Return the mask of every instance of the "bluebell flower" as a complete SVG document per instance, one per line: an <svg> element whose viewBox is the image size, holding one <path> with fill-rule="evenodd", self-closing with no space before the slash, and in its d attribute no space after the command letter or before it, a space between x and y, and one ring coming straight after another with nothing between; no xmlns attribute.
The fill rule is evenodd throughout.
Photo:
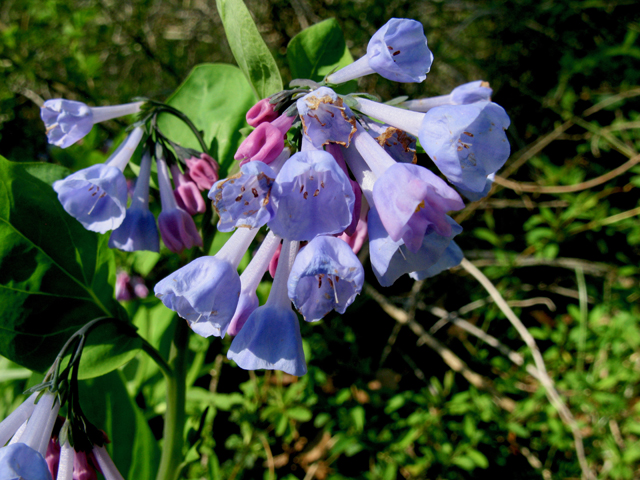
<svg viewBox="0 0 640 480"><path fill-rule="evenodd" d="M53 189L57 192L59 200L66 212L78 220L88 230L102 233L117 228L124 220L127 202L127 185L123 172L142 137L143 132L142 128L135 128L127 138L104 164L94 165L53 183Z"/></svg>
<svg viewBox="0 0 640 480"><path fill-rule="evenodd" d="M288 294L294 305L307 321L318 321L333 309L342 314L361 291L364 279L364 270L360 262L348 244L341 239L330 236L318 236L309 242L298 254L293 265L288 281Z"/></svg>
<svg viewBox="0 0 640 480"><path fill-rule="evenodd" d="M335 143L348 146L356 130L356 120L348 106L344 105L343 101L334 91L327 87L321 87L297 100L297 107L302 123L304 134L310 141L314 147L319 149L326 144Z"/></svg>
<svg viewBox="0 0 640 480"><path fill-rule="evenodd" d="M277 174L269 165L259 161L252 161L243 165L239 174L220 180L214 184L208 195L219 217L218 230L225 232L231 231L235 228L243 226L252 227L261 227L271 219L272 213L269 207L271 190Z"/></svg>
<svg viewBox="0 0 640 480"><path fill-rule="evenodd" d="M415 271L408 274L413 280L421 280L435 276L443 271L459 265L464 257L464 254L458 245L453 241L451 241L436 263L428 268L420 271Z"/></svg>
<svg viewBox="0 0 640 480"><path fill-rule="evenodd" d="M488 82L479 80L461 85L453 89L449 94L421 99L409 100L401 103L397 106L420 112L426 112L432 108L444 105L457 105L468 104L483 101L490 101L492 92Z"/></svg>
<svg viewBox="0 0 640 480"><path fill-rule="evenodd" d="M159 251L159 236L154 215L149 209L149 187L151 163L151 157L147 151L142 157L139 174L133 194L131 204L126 211L126 215L121 225L111 233L109 240L109 247L131 252L140 250Z"/></svg>
<svg viewBox="0 0 640 480"><path fill-rule="evenodd" d="M62 99L52 99L45 102L41 109L41 117L45 125L49 143L62 148L66 148L86 136L91 130L94 124L122 116L139 112L143 102L138 102L121 105L101 107L90 107L81 102Z"/></svg>
<svg viewBox="0 0 640 480"><path fill-rule="evenodd" d="M430 230L434 230L438 235L446 237L451 236L451 227L448 221L447 212L464 208L464 203L458 194L444 181L427 169L418 165L398 163L389 168L377 179L373 189L373 199L380 218L386 230L394 241L402 239L409 250L415 253L422 247L424 235Z"/></svg>
<svg viewBox="0 0 640 480"><path fill-rule="evenodd" d="M279 246L281 240L271 230L265 238L256 253L240 276L241 288L240 296L236 310L228 328L227 333L235 336L242 328L250 314L259 307L259 301L256 292L260 282L268 268L271 260Z"/></svg>
<svg viewBox="0 0 640 480"><path fill-rule="evenodd" d="M382 124L375 122L369 122L367 125L368 129L368 133L372 136L391 158L397 162L404 163L417 163L416 148L416 138L400 129L387 124Z"/></svg>
<svg viewBox="0 0 640 480"><path fill-rule="evenodd" d="M265 369L274 370L281 370L292 375L300 376L305 374L307 370L301 338L299 322L296 314L291 308L291 304L287 294L287 280L298 246L298 242L285 240L283 246L275 277L267 303L252 312L230 346L227 356L245 370Z"/></svg>
<svg viewBox="0 0 640 480"><path fill-rule="evenodd" d="M342 233L351 223L355 197L349 179L329 153L320 150L299 152L291 157L280 170L271 191L271 205L274 215L267 225L279 236L289 240L312 240L316 235Z"/></svg>
<svg viewBox="0 0 640 480"><path fill-rule="evenodd" d="M420 129L419 139L423 147L435 164L451 183L465 190L478 193L483 192L487 185L487 176L495 173L503 166L510 154L510 146L505 132L511 122L504 109L495 103L485 101L465 105L445 106L433 108L426 113Z"/></svg>
<svg viewBox="0 0 640 480"><path fill-rule="evenodd" d="M215 336L223 337L235 312L241 288L240 280L237 270L240 261L259 229L238 229L215 256L206 256L198 258L161 280L154 288L155 295L169 308L175 311L188 322L193 331L204 337Z"/></svg>
<svg viewBox="0 0 640 480"><path fill-rule="evenodd" d="M0 422L0 446L4 446L16 433L21 426L29 419L35 408L35 402L39 394L39 392L33 394L29 397L15 410L6 418Z"/></svg>
<svg viewBox="0 0 640 480"><path fill-rule="evenodd" d="M158 181L162 206L162 211L158 218L158 224L162 239L165 244L172 252L177 253L189 248L196 246L203 246L202 239L196 227L192 217L185 211L178 207L173 193L165 160L161 157L157 159L158 177Z"/></svg>
<svg viewBox="0 0 640 480"><path fill-rule="evenodd" d="M383 77L396 82L417 83L424 81L433 61L433 55L428 47L422 24L416 20L392 18L373 35L367 47L367 55L355 62L328 76L326 80L329 83L338 84L373 73L377 73Z"/></svg>
<svg viewBox="0 0 640 480"><path fill-rule="evenodd" d="M113 461L109 455L105 447L103 446L93 445L92 453L97 462L101 472L106 480L124 480Z"/></svg>
<svg viewBox="0 0 640 480"><path fill-rule="evenodd" d="M53 480L47 464L42 454L23 443L15 443L5 447L0 447L0 479L5 480Z"/></svg>
<svg viewBox="0 0 640 480"><path fill-rule="evenodd" d="M406 247L402 239L394 241L386 231L375 208L371 207L368 218L369 239L370 243L369 248L371 264L375 274L381 286L390 286L402 275L416 271L420 272L435 266L440 260L453 237L461 232L462 228L449 217L446 218L452 228L449 236L440 235L434 230L428 231L424 236L421 247L414 253Z"/></svg>

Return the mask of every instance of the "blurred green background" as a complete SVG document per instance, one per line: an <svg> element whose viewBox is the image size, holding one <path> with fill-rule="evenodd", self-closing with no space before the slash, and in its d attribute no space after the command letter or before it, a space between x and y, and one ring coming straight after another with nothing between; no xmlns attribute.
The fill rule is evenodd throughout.
<svg viewBox="0 0 640 480"><path fill-rule="evenodd" d="M512 155L490 197L467 207L457 218L466 231L456 239L468 258L492 280L536 339L564 402L572 411L583 439L587 461L597 478L628 479L640 477L640 292L639 285L640 219L638 152L640 148L640 13L636 1L370 1L247 0L250 9L287 82L286 47L289 40L306 27L332 16L338 20L354 58L362 56L371 35L392 16L421 20L435 59L426 83L400 86L374 75L359 80L359 89L388 99L405 94L415 98L446 93L457 84L482 78L491 83L496 101L509 112ZM229 340L191 338L187 404L189 453L185 457L184 478L239 479L358 479L579 478L581 473L571 433L524 364L532 364L530 352L486 292L463 268L415 284L406 276L389 289L380 289L368 268L368 288L345 314L302 326L310 373L299 379L273 372L245 372L225 360ZM11 160L54 162L75 168L101 160L124 124L102 123L81 144L64 151L47 146L37 102L59 96L97 105L124 103L139 95L165 100L197 63L233 61L213 0L136 1L4 0L0 7L0 153ZM122 472L141 472L135 451L156 459L165 399L162 376L147 359L139 357L122 370L86 384L87 413L104 426L106 404L132 416L128 423L110 420L115 460ZM126 305L143 333L166 352L174 320L171 313L150 297ZM0 358L0 418L13 409L31 374ZM118 257L122 267L144 278L149 288L178 266L178 258L159 260L144 254ZM496 349L470 331L469 323L498 342ZM110 400L92 398L97 384ZM393 318L392 305L407 313Z"/></svg>

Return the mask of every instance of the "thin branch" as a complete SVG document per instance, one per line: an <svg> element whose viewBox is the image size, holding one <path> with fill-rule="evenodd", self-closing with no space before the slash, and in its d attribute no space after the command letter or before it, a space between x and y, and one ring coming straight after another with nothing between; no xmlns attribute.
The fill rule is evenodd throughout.
<svg viewBox="0 0 640 480"><path fill-rule="evenodd" d="M522 192L531 192L547 194L573 193L589 189L602 184L625 172L640 162L640 155L636 155L622 165L601 176L575 185L561 186L542 186L533 184L511 181L499 176L495 176L495 183L506 188Z"/></svg>
<svg viewBox="0 0 640 480"><path fill-rule="evenodd" d="M585 274L596 276L604 276L615 272L617 268L608 264L596 262L590 262L582 259L574 258L563 258L549 259L529 257L520 257L515 259L501 260L493 258L485 258L474 260L473 264L478 267L489 266L519 267L540 266L547 266L563 268L574 270L578 267L582 268Z"/></svg>
<svg viewBox="0 0 640 480"><path fill-rule="evenodd" d="M410 328L419 338L419 344L424 343L436 352L452 370L462 374L467 381L477 388L483 390L490 392L494 397L497 404L506 411L511 412L515 409L515 402L511 399L503 396L498 392L494 388L491 381L469 369L466 363L436 339L427 333L423 327L419 323L414 320L410 319L408 314L403 310L390 303L384 296L368 284L365 284L364 289L365 293L378 303L387 314L396 321L403 324L407 324Z"/></svg>
<svg viewBox="0 0 640 480"><path fill-rule="evenodd" d="M570 232L571 235L583 232L583 231L590 230L594 228L613 224L625 219L640 215L640 207L639 207L602 219L598 220L594 220L575 229Z"/></svg>
<svg viewBox="0 0 640 480"><path fill-rule="evenodd" d="M585 479L596 479L586 460L582 436L578 425L570 410L561 399L548 373L541 353L533 337L524 325L511 309L491 281L467 259L463 258L461 266L477 280L484 287L494 300L497 305L514 327L531 351L541 383L550 402L557 410L560 416L571 430L574 438L576 453Z"/></svg>

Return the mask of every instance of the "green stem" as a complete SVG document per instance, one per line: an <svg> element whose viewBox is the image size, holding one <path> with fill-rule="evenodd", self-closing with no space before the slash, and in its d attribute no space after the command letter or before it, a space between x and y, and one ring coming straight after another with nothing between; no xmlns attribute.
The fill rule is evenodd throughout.
<svg viewBox="0 0 640 480"><path fill-rule="evenodd" d="M186 389L186 357L189 333L189 329L185 321L178 319L173 342L171 346L168 363L174 374L166 376L167 388L167 409L165 415L165 419L163 435L164 439L160 464L156 480L175 480L179 472L179 467L183 459Z"/></svg>
<svg viewBox="0 0 640 480"><path fill-rule="evenodd" d="M172 367L168 364L156 349L143 338L142 339L142 349L156 364L159 367L166 379L168 379L173 376L173 371Z"/></svg>

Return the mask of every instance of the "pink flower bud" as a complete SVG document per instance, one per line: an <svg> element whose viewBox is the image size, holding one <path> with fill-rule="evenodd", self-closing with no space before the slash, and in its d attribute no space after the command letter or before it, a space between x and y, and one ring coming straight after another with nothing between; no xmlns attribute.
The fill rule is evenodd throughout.
<svg viewBox="0 0 640 480"><path fill-rule="evenodd" d="M258 101L247 113L246 118L247 123L253 127L256 127L263 123L272 121L278 117L278 113L274 111L274 105L270 104L268 98Z"/></svg>
<svg viewBox="0 0 640 480"><path fill-rule="evenodd" d="M202 247L203 243L192 218L187 212L179 208L174 208L169 210L163 210L159 216L158 220L159 228L164 243L173 253L180 253L182 250L198 246Z"/></svg>
<svg viewBox="0 0 640 480"><path fill-rule="evenodd" d="M276 127L269 123L262 123L245 139L238 149L234 157L237 160L241 160L241 165L249 161L261 161L268 164L277 158L284 148L284 142L283 133Z"/></svg>
<svg viewBox="0 0 640 480"><path fill-rule="evenodd" d="M204 213L206 210L206 206L199 190L196 184L181 173L177 165L175 164L170 167L176 187L173 192L177 205L192 216L198 213Z"/></svg>
<svg viewBox="0 0 640 480"><path fill-rule="evenodd" d="M75 451L74 459L73 472L73 480L97 480L97 474L94 465L90 462L86 453L82 451Z"/></svg>
<svg viewBox="0 0 640 480"><path fill-rule="evenodd" d="M208 191L219 178L218 172L219 168L219 163L206 153L202 153L199 158L193 157L186 160L186 162L188 169L188 174L191 179L198 187L201 191Z"/></svg>
<svg viewBox="0 0 640 480"><path fill-rule="evenodd" d="M49 442L45 456L45 460L48 466L48 467L53 479L57 477L61 448L57 439L51 438Z"/></svg>

